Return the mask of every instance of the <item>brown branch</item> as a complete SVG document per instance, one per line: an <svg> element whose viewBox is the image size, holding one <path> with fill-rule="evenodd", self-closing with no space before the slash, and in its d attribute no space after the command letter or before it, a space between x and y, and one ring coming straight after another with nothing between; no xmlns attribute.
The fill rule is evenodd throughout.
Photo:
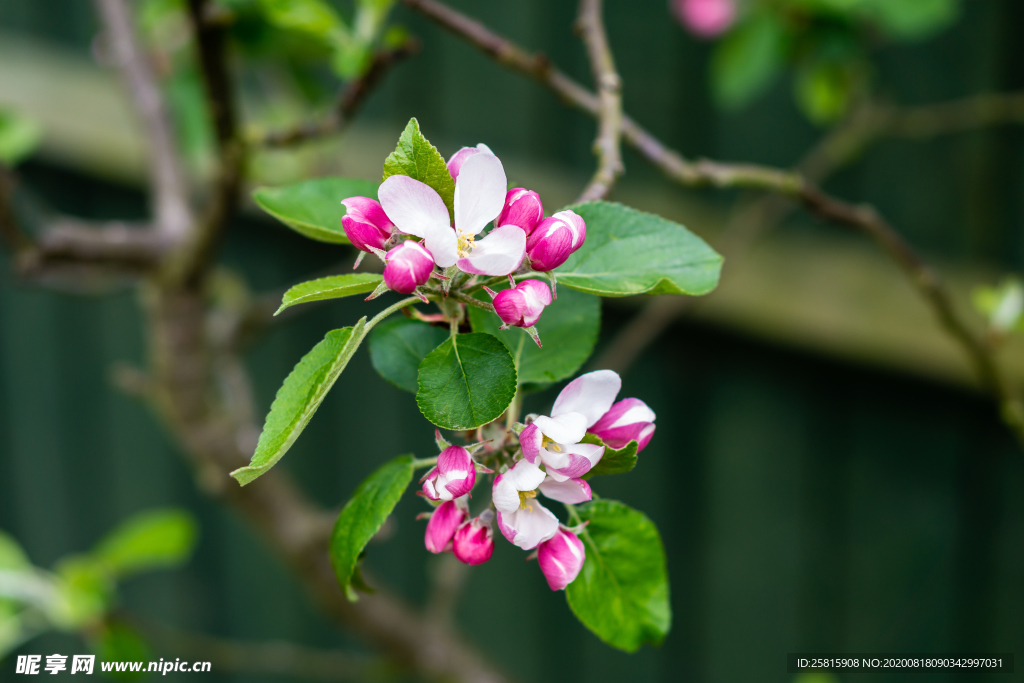
<svg viewBox="0 0 1024 683"><path fill-rule="evenodd" d="M598 159L598 167L593 177L576 201L580 203L602 199L609 194L615 182L624 169L622 161L620 143L623 119L621 90L621 79L615 68L614 60L603 23L601 0L581 0L577 25L586 46L598 94L598 133L594 143L594 152Z"/></svg>
<svg viewBox="0 0 1024 683"><path fill-rule="evenodd" d="M628 117L623 117L623 136L650 162L669 177L684 185L757 188L796 198L809 210L825 220L857 230L872 238L912 280L945 329L959 344L972 363L982 385L998 403L1005 421L1024 446L1024 407L997 365L993 351L956 311L951 297L937 276L887 222L870 207L855 206L829 196L795 172L753 165L723 163L707 160L691 162L665 146ZM473 45L500 63L535 79L553 91L568 103L594 116L600 115L596 96L552 66L545 58L528 52L474 20L435 0L403 0L406 4ZM955 106L942 112L955 112L954 120L970 107ZM1001 104L991 109L1015 114L1017 109Z"/></svg>
<svg viewBox="0 0 1024 683"><path fill-rule="evenodd" d="M319 137L342 132L348 125L362 106L370 92L377 86L392 67L421 50L420 41L413 39L409 39L396 48L378 51L374 56L366 72L360 77L348 83L338 97L330 114L321 121L303 123L288 129L270 132L263 136L250 140L255 145L270 147L279 147L295 145Z"/></svg>
<svg viewBox="0 0 1024 683"><path fill-rule="evenodd" d="M121 72L127 88L132 95L149 143L149 173L153 189L153 213L156 229L162 240L175 243L185 238L192 224L192 214L172 128L158 83L145 53L138 43L133 16L126 0L94 0L105 29L105 36L114 60Z"/></svg>

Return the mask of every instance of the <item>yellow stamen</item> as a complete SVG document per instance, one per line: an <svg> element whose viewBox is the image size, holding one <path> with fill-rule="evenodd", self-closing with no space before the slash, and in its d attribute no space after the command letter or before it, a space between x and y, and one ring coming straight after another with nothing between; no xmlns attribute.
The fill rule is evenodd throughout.
<svg viewBox="0 0 1024 683"><path fill-rule="evenodd" d="M463 258L467 257L474 247L475 235L462 233L458 233L458 241L457 248L459 257Z"/></svg>

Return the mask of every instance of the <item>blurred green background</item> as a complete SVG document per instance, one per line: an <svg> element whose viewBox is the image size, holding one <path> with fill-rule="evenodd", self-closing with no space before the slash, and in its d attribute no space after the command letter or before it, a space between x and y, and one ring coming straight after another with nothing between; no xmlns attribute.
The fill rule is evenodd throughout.
<svg viewBox="0 0 1024 683"><path fill-rule="evenodd" d="M787 651L1012 652L1024 641L1024 461L987 400L975 393L924 307L895 272L863 242L798 214L723 272L723 290L661 337L624 378L624 395L641 397L659 414L657 434L632 475L599 481L596 489L646 512L661 528L668 556L675 626L663 646L628 655L610 650L584 629L519 551L500 541L493 561L473 570L457 614L466 632L493 660L524 681L784 681ZM87 547L128 514L160 504L194 511L202 528L198 549L184 569L142 576L124 585L122 606L139 618L240 641L284 640L319 647L360 648L321 617L287 572L234 514L199 495L176 447L146 408L111 385L115 363L142 364L144 341L133 290L91 297L42 291L15 278L7 259L0 260L0 528L14 535L40 567ZM511 177L540 192L549 212L571 198L592 171L593 122L399 6L393 17L424 41L422 52L390 74L328 162L371 179L410 115L445 154L483 140L503 159ZM0 0L0 101L43 118L42 151L19 168L25 187L41 201L84 218L142 218L147 210L135 143L100 114L117 77L95 65L92 7L83 0ZM911 242L948 268L954 285L994 282L999 273L1021 270L1024 253L1024 130L1003 127L921 141L882 141L827 183L834 194L875 204ZM607 25L623 79L626 110L669 144L688 155L789 166L823 133L798 110L787 76L744 109L722 113L713 103L707 75L712 46L685 33L662 1L607 0ZM365 475L398 453L432 454L432 432L411 398L374 375L363 349L283 464L324 506L339 506ZM1024 89L1024 4L1016 0L968 0L956 24L926 40L880 46L874 53L876 92L899 104L933 103L980 92ZM221 259L262 293L354 258L349 250L309 242L251 211L233 225ZM465 0L454 4L589 82L585 53L570 31L575 3L532 0L504 3ZM355 320L364 304L345 299L273 329L247 356L261 410L266 410L284 375L325 332ZM713 241L736 194L680 190L627 152L627 173L614 197L676 219ZM421 602L435 559L422 549L421 503L408 495L396 512L393 538L370 548L369 567L413 602ZM316 171L327 161L269 156L258 163L268 179ZM605 302L602 347L636 309L637 301ZM72 636L47 635L18 650L26 653L85 652ZM527 411L545 410L558 388L528 398ZM936 673L918 680L987 680L977 674ZM81 87L82 111L66 109L72 87ZM216 671L208 680L265 680ZM857 674L857 680L894 681L910 677ZM16 679L10 660L0 665L0 680Z"/></svg>

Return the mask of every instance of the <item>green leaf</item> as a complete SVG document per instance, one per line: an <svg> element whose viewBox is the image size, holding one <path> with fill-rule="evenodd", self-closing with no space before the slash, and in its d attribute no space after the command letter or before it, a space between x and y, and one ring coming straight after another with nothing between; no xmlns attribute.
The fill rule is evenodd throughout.
<svg viewBox="0 0 1024 683"><path fill-rule="evenodd" d="M7 533L0 531L0 570L12 570L25 569L31 566L28 558L24 551L15 539Z"/></svg>
<svg viewBox="0 0 1024 683"><path fill-rule="evenodd" d="M99 660L107 662L116 662L155 661L152 651L145 639L130 625L119 620L108 620L99 630L98 637L94 644L94 649ZM137 680L147 677L146 673L125 671L106 674L118 680Z"/></svg>
<svg viewBox="0 0 1024 683"><path fill-rule="evenodd" d="M292 287L284 294L281 305L275 315L292 306L315 301L339 298L373 291L383 279L382 275L374 273L354 273L345 275L331 276L301 283Z"/></svg>
<svg viewBox="0 0 1024 683"><path fill-rule="evenodd" d="M371 362L375 370L386 380L400 389L414 393L418 391L418 379L419 365L424 358L448 338L449 330L400 316L382 324L373 330L369 340L369 349Z"/></svg>
<svg viewBox="0 0 1024 683"><path fill-rule="evenodd" d="M346 27L334 9L325 0L261 0L261 7L268 22L280 28L298 31L327 40L338 34L346 32Z"/></svg>
<svg viewBox="0 0 1024 683"><path fill-rule="evenodd" d="M279 187L264 187L256 189L253 194L254 201L265 211L296 231L311 239L328 243L349 244L340 221L346 210L340 201L349 197L362 196L376 199L378 183L362 180L331 177L312 180Z"/></svg>
<svg viewBox="0 0 1024 683"><path fill-rule="evenodd" d="M600 438L593 434L587 433L581 442L605 446L605 451L600 461L582 477L586 479L596 476L625 473L634 469L637 463L637 457L638 441L631 441L621 449L615 450L606 445Z"/></svg>
<svg viewBox="0 0 1024 683"><path fill-rule="evenodd" d="M271 407L250 465L236 470L230 474L243 486L251 482L273 467L290 448L302 432L357 349L365 334L366 317L362 317L355 326L332 331L308 353L304 356L285 380Z"/></svg>
<svg viewBox="0 0 1024 683"><path fill-rule="evenodd" d="M77 630L86 624L94 622L107 611L114 598L114 585L112 576L103 565L90 556L82 555L73 555L61 559L55 568L55 578L56 597L47 612L48 618L62 629L69 630Z"/></svg>
<svg viewBox="0 0 1024 683"><path fill-rule="evenodd" d="M353 576L356 571L359 558L370 539L377 533L392 511L412 479L414 471L414 459L412 455L404 455L383 465L361 483L340 513L332 535L330 546L330 556L339 584L350 600L355 601L357 597L353 588Z"/></svg>
<svg viewBox="0 0 1024 683"><path fill-rule="evenodd" d="M412 117L401 135L396 148L385 160L382 181L393 175L405 175L424 183L434 189L444 201L449 211L450 217L454 215L454 196L455 184L447 168L445 160L438 151L421 133L417 119Z"/></svg>
<svg viewBox="0 0 1024 683"><path fill-rule="evenodd" d="M767 90L781 71L786 49L786 35L784 27L776 15L769 12L759 12L752 14L724 38L716 47L711 64L712 91L716 101L724 109L739 109Z"/></svg>
<svg viewBox="0 0 1024 683"><path fill-rule="evenodd" d="M601 307L599 298L562 287L556 299L544 311L536 327L544 346L540 349L523 329L514 327L500 331L501 320L492 312L474 307L467 308L474 332L486 332L495 336L508 348L516 362L519 382L540 384L555 382L570 376L576 372L592 353L600 329Z"/></svg>
<svg viewBox="0 0 1024 683"><path fill-rule="evenodd" d="M42 129L37 122L29 118L8 110L0 109L0 162L7 166L12 167L32 153L38 146L42 139Z"/></svg>
<svg viewBox="0 0 1024 683"><path fill-rule="evenodd" d="M701 239L681 225L656 215L639 211L616 203L592 202L570 208L584 218L587 228L587 237L583 245L556 272L558 282L576 290L603 296L615 297L639 294L676 294L699 295L707 294L717 286L723 258Z"/></svg>
<svg viewBox="0 0 1024 683"><path fill-rule="evenodd" d="M472 333L450 338L425 357L419 366L417 403L422 413L435 425L450 430L463 430L474 429L495 419L502 414L511 402L517 390L517 376L514 361L506 347L494 336L484 333Z"/></svg>
<svg viewBox="0 0 1024 683"><path fill-rule="evenodd" d="M905 40L918 40L926 38L951 25L956 21L960 11L960 4L955 0L865 0L866 13L874 19L893 37Z"/></svg>
<svg viewBox="0 0 1024 683"><path fill-rule="evenodd" d="M1004 334L1013 330L1024 331L1024 283L1016 277L1008 277L996 288L982 286L975 289L972 294L974 308L987 317L990 327L999 332Z"/></svg>
<svg viewBox="0 0 1024 683"><path fill-rule="evenodd" d="M197 527L193 518L187 511L176 509L156 509L142 512L123 522L103 539L93 551L92 556L112 577L121 577L148 569L177 566L187 560L193 550L197 536Z"/></svg>
<svg viewBox="0 0 1024 683"><path fill-rule="evenodd" d="M857 83L858 70L856 64L822 60L818 60L799 70L796 75L795 86L796 101L809 120L817 124L824 124L832 122L841 117L846 111Z"/></svg>
<svg viewBox="0 0 1024 683"><path fill-rule="evenodd" d="M569 606L580 621L609 645L632 653L645 643L660 645L670 628L671 614L665 553L657 528L644 514L614 500L596 500L576 508L582 519L590 522L582 536L586 551L585 563L578 577L565 589Z"/></svg>

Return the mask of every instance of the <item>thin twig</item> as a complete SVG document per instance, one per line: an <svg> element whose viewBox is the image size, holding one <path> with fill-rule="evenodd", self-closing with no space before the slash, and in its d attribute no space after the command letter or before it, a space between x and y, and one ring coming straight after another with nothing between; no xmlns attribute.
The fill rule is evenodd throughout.
<svg viewBox="0 0 1024 683"><path fill-rule="evenodd" d="M339 96L330 114L321 121L303 123L291 128L272 132L250 139L255 146L278 147L295 145L316 138L342 132L349 124L364 103L369 93L378 85L389 70L395 65L418 52L421 48L421 44L418 40L410 38L396 48L378 51L374 56L369 67L363 75L347 84Z"/></svg>
<svg viewBox="0 0 1024 683"><path fill-rule="evenodd" d="M609 194L617 178L623 171L620 143L623 119L621 91L621 79L615 68L614 60L602 19L602 0L581 0L577 25L586 46L598 94L599 106L597 114L598 122L598 133L594 143L594 151L598 159L598 167L593 177L576 202L581 203L603 199Z"/></svg>
<svg viewBox="0 0 1024 683"><path fill-rule="evenodd" d="M623 136L651 163L672 179L686 186L702 186L758 188L797 198L804 207L824 220L855 229L872 238L896 263L913 282L944 328L959 344L972 363L981 384L998 403L1004 420L1024 447L1024 407L1000 369L993 351L956 310L950 294L937 275L872 207L853 205L828 195L795 172L748 164L729 164L708 160L691 162L659 141L624 115ZM472 19L435 0L403 0L406 4L467 41L500 63L535 79L553 91L570 104L596 117L600 114L597 97L551 65L546 58L530 53Z"/></svg>
<svg viewBox="0 0 1024 683"><path fill-rule="evenodd" d="M177 242L185 238L192 224L192 215L188 200L188 193L168 113L156 78L145 53L139 44L131 11L126 0L94 0L105 29L105 36L113 58L121 72L143 124L149 145L149 171L153 189L153 214L157 232L167 241Z"/></svg>

